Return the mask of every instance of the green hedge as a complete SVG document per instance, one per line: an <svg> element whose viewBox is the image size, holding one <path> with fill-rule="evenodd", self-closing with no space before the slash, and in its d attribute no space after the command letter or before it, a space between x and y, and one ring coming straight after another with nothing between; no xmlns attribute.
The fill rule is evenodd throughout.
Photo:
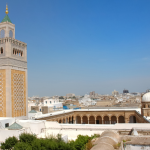
<svg viewBox="0 0 150 150"><path fill-rule="evenodd" d="M95 135L90 137L86 135L87 136L79 135L75 141L70 141L67 143L66 143L61 139L61 135L59 133L56 138L52 136L44 139L38 139L35 135L26 133L22 133L19 137L19 141L16 137L10 137L4 141L6 142L1 144L1 149L5 149L22 150L87 150L87 146L86 146L88 142L92 140L93 138L98 137Z"/></svg>

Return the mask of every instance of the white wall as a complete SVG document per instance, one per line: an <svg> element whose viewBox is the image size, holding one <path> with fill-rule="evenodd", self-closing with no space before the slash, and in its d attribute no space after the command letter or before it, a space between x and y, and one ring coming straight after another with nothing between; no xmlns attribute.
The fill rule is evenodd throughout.
<svg viewBox="0 0 150 150"><path fill-rule="evenodd" d="M8 123L9 123L9 126L15 122L15 118L10 118L0 117L0 129L3 128L5 128L5 124Z"/></svg>

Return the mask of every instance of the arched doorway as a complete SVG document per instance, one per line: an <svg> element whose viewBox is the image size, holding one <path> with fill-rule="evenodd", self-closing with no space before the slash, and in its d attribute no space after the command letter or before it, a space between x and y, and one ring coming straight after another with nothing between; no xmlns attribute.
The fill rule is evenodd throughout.
<svg viewBox="0 0 150 150"><path fill-rule="evenodd" d="M69 123L72 124L71 117L69 117Z"/></svg>
<svg viewBox="0 0 150 150"><path fill-rule="evenodd" d="M131 117L130 115L129 122L130 123L136 123L136 117L132 115Z"/></svg>
<svg viewBox="0 0 150 150"><path fill-rule="evenodd" d="M62 123L60 119L59 122L60 123Z"/></svg>
<svg viewBox="0 0 150 150"><path fill-rule="evenodd" d="M96 124L102 124L102 117L101 116L97 116L96 119Z"/></svg>
<svg viewBox="0 0 150 150"><path fill-rule="evenodd" d="M95 117L94 116L90 116L89 119L89 124L95 124Z"/></svg>
<svg viewBox="0 0 150 150"><path fill-rule="evenodd" d="M116 124L117 123L117 119L116 116L112 116L111 119L111 124Z"/></svg>
<svg viewBox="0 0 150 150"><path fill-rule="evenodd" d="M104 124L110 124L109 119L109 117L108 116L104 116Z"/></svg>
<svg viewBox="0 0 150 150"><path fill-rule="evenodd" d="M76 124L81 124L81 117L80 116L76 116Z"/></svg>
<svg viewBox="0 0 150 150"><path fill-rule="evenodd" d="M118 121L118 123L125 123L125 120L123 116L119 116Z"/></svg>
<svg viewBox="0 0 150 150"><path fill-rule="evenodd" d="M83 124L88 124L88 120L87 116L83 116L82 120Z"/></svg>

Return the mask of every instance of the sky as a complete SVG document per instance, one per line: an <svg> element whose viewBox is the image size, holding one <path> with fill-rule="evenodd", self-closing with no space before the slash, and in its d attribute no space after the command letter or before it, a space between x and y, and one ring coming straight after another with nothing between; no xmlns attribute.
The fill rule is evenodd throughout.
<svg viewBox="0 0 150 150"><path fill-rule="evenodd" d="M28 96L44 96L65 95L68 93L74 93L77 95L83 95L93 91L100 94L110 94L114 89L122 93L123 89L127 89L131 92L144 92L150 88L150 8L150 0L76 0L22 0L2 0L0 6L0 19L2 20L5 16L5 11L6 3L8 4L9 12L9 16L16 29L16 39L27 43L28 79Z"/></svg>

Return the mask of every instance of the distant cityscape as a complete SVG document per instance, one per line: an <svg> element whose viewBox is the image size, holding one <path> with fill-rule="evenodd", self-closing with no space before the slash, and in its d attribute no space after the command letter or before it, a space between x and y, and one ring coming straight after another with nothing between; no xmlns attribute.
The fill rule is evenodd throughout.
<svg viewBox="0 0 150 150"><path fill-rule="evenodd" d="M91 109L103 107L132 107L140 107L141 101L141 95L145 94L143 93L139 93L135 92L133 93L129 93L129 90L125 89L124 89L122 93L117 92L119 91L114 90L111 95L102 95L95 92L96 91L89 92L89 94L85 94L84 96L74 95L76 94L70 93L66 94L66 96L55 96L47 97L49 96L41 97L36 96L30 97L28 97L28 109L29 111L33 109L37 111L41 111L43 113L49 113L57 110L69 109L81 109L91 108ZM145 93L150 92L147 89Z"/></svg>

